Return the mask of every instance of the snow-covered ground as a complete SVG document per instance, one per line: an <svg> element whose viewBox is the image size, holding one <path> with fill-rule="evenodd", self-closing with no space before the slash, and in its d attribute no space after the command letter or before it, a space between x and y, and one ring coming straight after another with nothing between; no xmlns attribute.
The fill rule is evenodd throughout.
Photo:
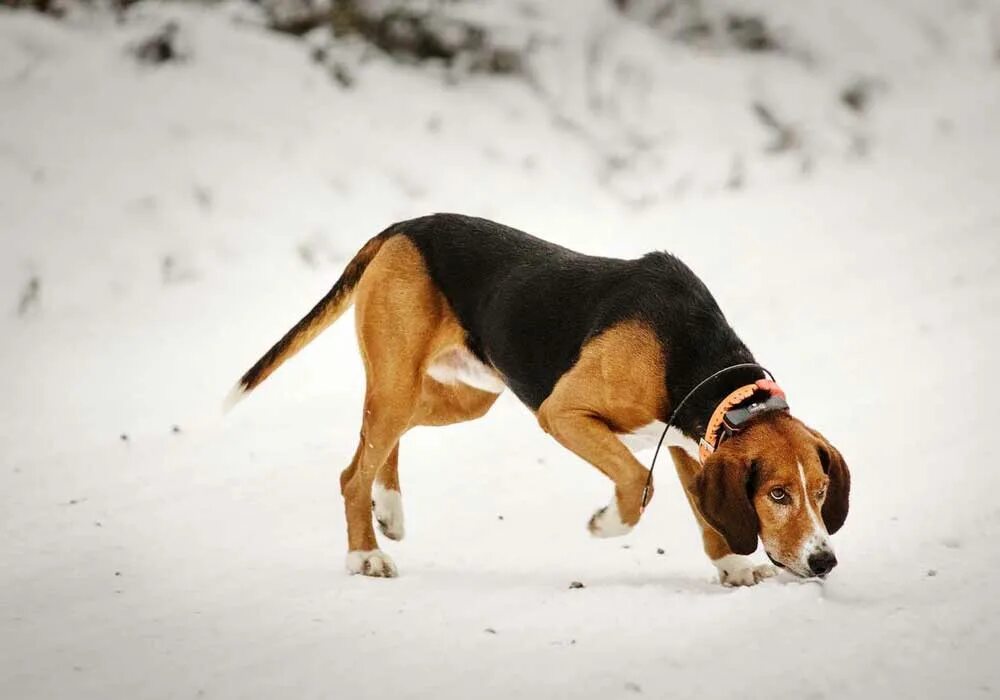
<svg viewBox="0 0 1000 700"><path fill-rule="evenodd" d="M1000 481L994 453L1000 303L1000 8L996 3L757 1L794 51L757 55L674 42L596 1L485 3L468 10L510 35L539 34L530 79L451 75L437 66L402 66L350 42L329 51L355 78L346 89L310 57L323 32L298 40L266 32L249 6L137 5L122 22L80 11L59 22L24 12L0 11L0 623L0 698L331 697L994 697L1000 694L1000 546ZM409 433L400 454L408 539L383 543L402 571L397 580L350 577L342 569L346 544L338 477L354 448L364 381L348 316L225 418L219 405L235 379L330 286L361 242L391 222L441 209L488 216L588 252L626 256L661 247L679 254L704 278L757 358L776 372L797 414L827 434L846 455L854 477L851 516L835 539L841 566L824 582L778 578L747 590L719 587L669 462L659 467L657 498L634 533L622 540L592 540L584 524L611 491L605 479L542 433L527 410L506 394L480 422ZM154 67L137 63L129 48L173 18L186 59ZM750 106L759 101L797 133L797 145L782 154L764 152L773 137ZM863 115L839 103L837 93L860 77L877 86Z"/></svg>

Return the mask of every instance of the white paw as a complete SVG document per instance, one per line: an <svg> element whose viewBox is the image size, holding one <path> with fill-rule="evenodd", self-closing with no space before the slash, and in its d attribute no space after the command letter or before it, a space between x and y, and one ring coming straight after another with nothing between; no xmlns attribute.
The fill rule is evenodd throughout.
<svg viewBox="0 0 1000 700"><path fill-rule="evenodd" d="M731 554L712 561L718 570L720 583L727 586L751 586L777 574L777 569L769 564L755 565L750 557L739 555Z"/></svg>
<svg viewBox="0 0 1000 700"><path fill-rule="evenodd" d="M588 529L593 536L603 538L608 538L622 536L627 534L634 528L622 522L616 500L613 500L610 505L595 512L588 524Z"/></svg>
<svg viewBox="0 0 1000 700"><path fill-rule="evenodd" d="M350 551L347 556L346 563L347 570L352 574L362 574L367 576L392 578L398 576L398 570L389 556L379 549L367 551Z"/></svg>
<svg viewBox="0 0 1000 700"><path fill-rule="evenodd" d="M387 537L393 540L402 540L404 536L404 519L401 495L399 491L388 489L377 482L373 485L372 495L374 516L382 533Z"/></svg>

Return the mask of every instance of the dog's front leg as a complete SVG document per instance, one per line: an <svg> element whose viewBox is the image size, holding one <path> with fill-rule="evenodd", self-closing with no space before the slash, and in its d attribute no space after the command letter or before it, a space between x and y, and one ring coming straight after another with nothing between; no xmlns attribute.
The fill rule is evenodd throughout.
<svg viewBox="0 0 1000 700"><path fill-rule="evenodd" d="M546 400L538 407L537 416L541 427L567 448L597 468L615 483L615 496L607 507L598 510L590 520L588 528L595 536L608 537L627 534L635 525L641 516L643 494L649 473L617 436L614 429L627 432L663 417L665 396L663 352L656 337L646 325L636 321L628 321L610 328L586 344L574 366L561 377Z"/></svg>
<svg viewBox="0 0 1000 700"><path fill-rule="evenodd" d="M614 537L628 534L640 519L642 494L649 472L640 464L601 418L582 410L556 405L543 405L544 411L539 410L539 420L542 427L564 446L597 468L615 483L615 494L610 504L596 511L589 521L588 529L595 537Z"/></svg>

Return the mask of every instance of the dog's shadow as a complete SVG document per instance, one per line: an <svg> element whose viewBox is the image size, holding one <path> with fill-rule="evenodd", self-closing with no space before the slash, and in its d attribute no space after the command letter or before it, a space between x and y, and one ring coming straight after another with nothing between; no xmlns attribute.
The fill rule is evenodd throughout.
<svg viewBox="0 0 1000 700"><path fill-rule="evenodd" d="M601 590L607 591L624 589L690 595L726 595L737 589L720 585L717 580L709 576L701 577L672 574L592 574L567 570L563 573L551 572L504 570L481 570L459 569L429 565L425 567L411 568L403 575L404 579L414 579L437 586L506 589L533 589L564 590L568 593L586 595L588 591Z"/></svg>

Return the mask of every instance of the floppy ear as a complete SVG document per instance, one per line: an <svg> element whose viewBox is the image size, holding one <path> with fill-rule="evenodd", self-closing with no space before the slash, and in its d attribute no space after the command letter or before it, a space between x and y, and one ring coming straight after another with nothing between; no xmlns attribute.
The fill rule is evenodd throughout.
<svg viewBox="0 0 1000 700"><path fill-rule="evenodd" d="M848 514L850 485L850 472L842 456L836 448L820 435L816 434L822 441L819 451L822 466L829 478L829 484L826 497L821 512L828 533L833 534L842 527Z"/></svg>
<svg viewBox="0 0 1000 700"><path fill-rule="evenodd" d="M748 555L757 550L759 521L751 500L750 485L752 466L750 462L736 459L718 452L709 458L694 482L693 491L699 510L707 522L724 537L730 548L736 554Z"/></svg>

